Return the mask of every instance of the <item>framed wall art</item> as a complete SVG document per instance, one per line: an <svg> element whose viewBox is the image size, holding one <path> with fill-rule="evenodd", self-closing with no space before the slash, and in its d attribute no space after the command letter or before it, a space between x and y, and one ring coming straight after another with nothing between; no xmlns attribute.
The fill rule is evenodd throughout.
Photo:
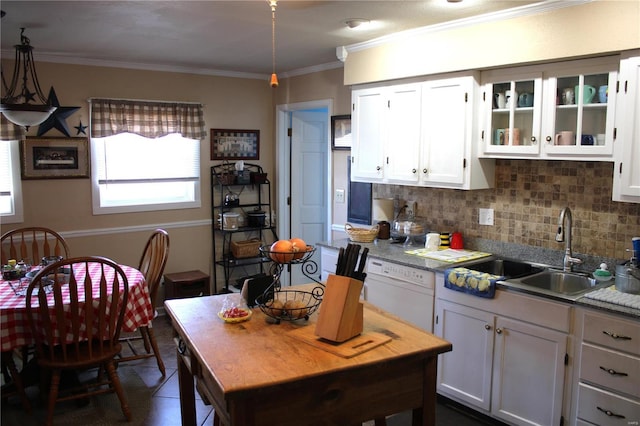
<svg viewBox="0 0 640 426"><path fill-rule="evenodd" d="M338 115L331 117L331 134L332 150L351 150L351 115Z"/></svg>
<svg viewBox="0 0 640 426"><path fill-rule="evenodd" d="M211 160L227 160L231 161L238 160L259 160L260 130L254 130L214 129L211 129L210 141L211 145Z"/></svg>
<svg viewBox="0 0 640 426"><path fill-rule="evenodd" d="M22 180L35 179L53 179L90 178L89 145L88 138L46 137L29 137L21 141L20 147Z"/></svg>

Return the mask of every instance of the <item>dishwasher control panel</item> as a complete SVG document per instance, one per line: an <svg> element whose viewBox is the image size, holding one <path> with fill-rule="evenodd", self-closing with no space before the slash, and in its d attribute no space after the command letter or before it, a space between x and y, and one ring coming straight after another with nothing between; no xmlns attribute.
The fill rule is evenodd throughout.
<svg viewBox="0 0 640 426"><path fill-rule="evenodd" d="M376 274L385 276L394 279L398 279L418 285L433 289L434 287L433 273L432 272L394 263L383 261L376 259L370 259L368 263L367 270L367 274Z"/></svg>

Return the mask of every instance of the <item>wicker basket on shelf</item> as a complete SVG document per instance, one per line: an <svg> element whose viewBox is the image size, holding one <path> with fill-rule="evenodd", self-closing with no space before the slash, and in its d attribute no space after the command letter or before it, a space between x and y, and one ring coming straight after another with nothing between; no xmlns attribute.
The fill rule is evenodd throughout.
<svg viewBox="0 0 640 426"><path fill-rule="evenodd" d="M232 253L235 258L240 258L255 257L260 255L259 247L263 244L261 240L257 239L250 239L252 240L238 241L239 242L231 241L231 249Z"/></svg>
<svg viewBox="0 0 640 426"><path fill-rule="evenodd" d="M358 242L367 243L373 242L377 236L379 231L379 227L377 224L370 228L354 228L351 224L347 223L345 225L345 230L348 235L350 240L354 242Z"/></svg>

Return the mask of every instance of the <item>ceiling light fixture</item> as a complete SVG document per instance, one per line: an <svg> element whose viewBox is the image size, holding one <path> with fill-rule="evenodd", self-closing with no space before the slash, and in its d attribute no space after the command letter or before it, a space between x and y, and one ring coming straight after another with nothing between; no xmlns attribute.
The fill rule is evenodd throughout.
<svg viewBox="0 0 640 426"><path fill-rule="evenodd" d="M351 18L345 21L345 23L349 29L354 29L364 24L366 24L370 23L370 20L359 18Z"/></svg>
<svg viewBox="0 0 640 426"><path fill-rule="evenodd" d="M277 0L268 0L271 8L272 14L272 73L271 77L270 82L271 87L275 88L279 86L278 79L276 74L275 55L275 13L277 5Z"/></svg>
<svg viewBox="0 0 640 426"><path fill-rule="evenodd" d="M14 46L16 51L14 69L10 87L8 87L2 73L2 84L5 94L1 100L0 110L8 120L20 126L28 128L42 123L57 109L47 101L39 85L33 58L33 48L30 44L30 40L24 34L25 28L21 28L21 44ZM29 102L40 102L40 104L33 104Z"/></svg>

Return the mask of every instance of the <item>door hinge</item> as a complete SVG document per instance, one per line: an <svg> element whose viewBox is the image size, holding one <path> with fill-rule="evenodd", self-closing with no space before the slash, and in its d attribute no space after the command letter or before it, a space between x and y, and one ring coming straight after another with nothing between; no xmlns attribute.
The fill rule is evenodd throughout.
<svg viewBox="0 0 640 426"><path fill-rule="evenodd" d="M625 87L624 89L625 95L628 91L628 80L625 81Z"/></svg>
<svg viewBox="0 0 640 426"><path fill-rule="evenodd" d="M386 159L386 163L388 166L389 162L389 158L387 155Z"/></svg>
<svg viewBox="0 0 640 426"><path fill-rule="evenodd" d="M484 103L485 100L486 102L486 92L483 92L482 98Z"/></svg>
<svg viewBox="0 0 640 426"><path fill-rule="evenodd" d="M467 167L467 161L465 157L463 160L463 169Z"/></svg>
<svg viewBox="0 0 640 426"><path fill-rule="evenodd" d="M288 137L292 137L292 128L288 128L287 131L287 135Z"/></svg>
<svg viewBox="0 0 640 426"><path fill-rule="evenodd" d="M618 81L620 80L616 81L616 93L619 93L620 85L620 81Z"/></svg>
<svg viewBox="0 0 640 426"><path fill-rule="evenodd" d="M483 129L481 132L481 140L484 140L484 136L485 132Z"/></svg>
<svg viewBox="0 0 640 426"><path fill-rule="evenodd" d="M568 353L565 353L564 361L564 365L568 365L569 361L569 358Z"/></svg>
<svg viewBox="0 0 640 426"><path fill-rule="evenodd" d="M469 102L468 101L468 94L469 93L465 92L465 103Z"/></svg>
<svg viewBox="0 0 640 426"><path fill-rule="evenodd" d="M613 136L614 141L617 137L617 128L614 127Z"/></svg>
<svg viewBox="0 0 640 426"><path fill-rule="evenodd" d="M288 203L286 204L290 206L291 204L291 197L289 196L287 196L286 202Z"/></svg>
<svg viewBox="0 0 640 426"><path fill-rule="evenodd" d="M352 111L355 111L355 103L353 103L352 106Z"/></svg>
<svg viewBox="0 0 640 426"><path fill-rule="evenodd" d="M388 100L387 102L388 106L387 104L388 108L390 108L390 100Z"/></svg>
<svg viewBox="0 0 640 426"><path fill-rule="evenodd" d="M435 317L435 324L439 324L439 317L437 314Z"/></svg>
<svg viewBox="0 0 640 426"><path fill-rule="evenodd" d="M623 173L622 172L623 163L621 162L619 166L619 174Z"/></svg>

